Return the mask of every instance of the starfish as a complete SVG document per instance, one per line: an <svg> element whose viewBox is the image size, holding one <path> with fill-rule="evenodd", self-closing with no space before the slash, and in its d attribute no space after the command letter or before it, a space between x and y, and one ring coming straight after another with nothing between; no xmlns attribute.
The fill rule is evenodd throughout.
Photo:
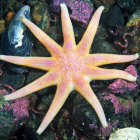
<svg viewBox="0 0 140 140"><path fill-rule="evenodd" d="M48 72L38 79L22 88L8 95L4 95L4 100L8 101L9 100L17 99L30 94L46 87L54 85L57 85L57 88L55 96L49 109L37 131L38 135L42 133L53 119L59 111L70 94L74 89L80 93L91 105L95 110L103 127L107 127L108 126L104 112L102 107L95 94L90 86L90 80L105 80L119 78L124 79L130 81L135 81L137 78L128 73L124 71L120 70L100 68L99 66L107 64L128 62L136 59L139 57L138 54L130 55L101 54L91 54L89 53L92 42L96 33L100 18L104 7L102 6L99 7L94 14L80 42L76 46L75 39L72 24L69 15L67 7L64 3L60 4L61 9L62 31L63 31L64 43L62 47L58 44L40 29L33 23L29 20L24 17L21 19L23 22L31 31L36 37L46 48L50 53L52 57L28 57L12 56L0 55L0 59L14 64L23 65L44 70Z"/></svg>

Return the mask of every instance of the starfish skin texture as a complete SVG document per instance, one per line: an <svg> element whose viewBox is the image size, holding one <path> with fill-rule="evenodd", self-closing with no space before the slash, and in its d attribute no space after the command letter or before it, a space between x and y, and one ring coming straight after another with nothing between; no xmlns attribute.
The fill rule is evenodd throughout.
<svg viewBox="0 0 140 140"><path fill-rule="evenodd" d="M105 80L119 78L124 79L130 81L136 81L136 77L135 77L128 73L124 71L120 70L100 68L99 66L107 64L128 62L136 59L140 56L138 54L130 55L101 54L89 54L90 48L96 32L102 12L104 8L103 5L99 7L94 14L80 42L76 46L75 39L72 24L69 15L67 7L64 3L60 4L61 9L62 31L63 31L64 43L62 47L58 44L40 29L34 24L32 22L25 18L22 19L23 23L27 26L36 37L46 48L50 53L52 57L24 57L12 56L0 55L0 59L14 64L23 65L44 70L48 72L38 79L22 88L8 95L5 95L4 98L6 100L11 100L23 97L37 91L49 86L57 85L57 88L55 96L49 109L37 131L38 135L42 133L53 119L59 111L68 97L71 91L75 90L79 92L91 105L95 110L103 127L107 127L108 126L104 112L102 107L95 94L90 86L90 81L95 80Z"/></svg>

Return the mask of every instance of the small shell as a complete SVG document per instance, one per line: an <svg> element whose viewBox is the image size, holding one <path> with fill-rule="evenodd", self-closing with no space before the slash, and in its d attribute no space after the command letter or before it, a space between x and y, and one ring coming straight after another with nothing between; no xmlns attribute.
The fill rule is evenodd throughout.
<svg viewBox="0 0 140 140"><path fill-rule="evenodd" d="M129 127L127 128L120 129L116 131L113 133L111 133L109 140L139 140L140 138L140 129Z"/></svg>
<svg viewBox="0 0 140 140"><path fill-rule="evenodd" d="M29 32L26 28L26 26L22 23L21 18L21 17L25 17L29 19L30 8L27 4L26 6L23 6L17 13L11 21L5 30L2 36L1 43L1 47L2 53L6 55L21 56L29 56L31 51L32 43L30 40ZM9 69L13 71L18 73L22 73L26 71L28 70L22 69L24 68L20 66L16 66L12 64L7 64L9 65Z"/></svg>

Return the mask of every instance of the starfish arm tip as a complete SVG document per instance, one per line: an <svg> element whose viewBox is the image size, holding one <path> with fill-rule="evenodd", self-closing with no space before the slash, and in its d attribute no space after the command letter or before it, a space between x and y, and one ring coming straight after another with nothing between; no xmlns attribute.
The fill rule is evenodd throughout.
<svg viewBox="0 0 140 140"><path fill-rule="evenodd" d="M42 131L39 129L35 132L39 135L41 135Z"/></svg>
<svg viewBox="0 0 140 140"><path fill-rule="evenodd" d="M60 3L60 7L62 8L67 6L66 5L65 3Z"/></svg>
<svg viewBox="0 0 140 140"><path fill-rule="evenodd" d="M107 122L106 121L103 125L104 128L107 128L108 126Z"/></svg>
<svg viewBox="0 0 140 140"><path fill-rule="evenodd" d="M104 7L103 5L99 7L101 10L104 10L105 6Z"/></svg>
<svg viewBox="0 0 140 140"><path fill-rule="evenodd" d="M9 100L6 94L3 98L4 98L4 101L8 101Z"/></svg>
<svg viewBox="0 0 140 140"><path fill-rule="evenodd" d="M131 82L132 81L136 81L137 79L137 77L132 76Z"/></svg>
<svg viewBox="0 0 140 140"><path fill-rule="evenodd" d="M135 55L137 60L138 57L139 59L139 53L137 53Z"/></svg>
<svg viewBox="0 0 140 140"><path fill-rule="evenodd" d="M20 17L20 20L23 21L23 17Z"/></svg>
<svg viewBox="0 0 140 140"><path fill-rule="evenodd" d="M138 78L128 73L127 77L123 79L130 81L131 82L135 82L137 79Z"/></svg>
<svg viewBox="0 0 140 140"><path fill-rule="evenodd" d="M4 101L8 101L13 100L18 98L11 96L11 94L7 94L9 95L6 95L2 98L4 98Z"/></svg>
<svg viewBox="0 0 140 140"><path fill-rule="evenodd" d="M24 22L27 18L26 17L22 17L21 15L20 19L23 23L24 23Z"/></svg>
<svg viewBox="0 0 140 140"><path fill-rule="evenodd" d="M0 60L3 60L3 57L5 56L1 55L0 56Z"/></svg>

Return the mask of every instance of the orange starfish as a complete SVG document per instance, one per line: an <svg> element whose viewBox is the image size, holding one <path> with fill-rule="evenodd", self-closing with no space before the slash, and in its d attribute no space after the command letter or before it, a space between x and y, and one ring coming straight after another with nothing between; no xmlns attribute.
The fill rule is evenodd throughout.
<svg viewBox="0 0 140 140"><path fill-rule="evenodd" d="M71 91L75 89L90 103L95 110L100 120L103 127L108 127L104 112L101 105L96 96L92 90L89 83L92 80L105 80L117 78L121 78L130 81L135 81L137 78L128 73L120 70L108 69L97 67L106 64L128 62L134 60L138 58L138 54L132 55L126 55L104 54L89 54L90 47L96 32L101 14L104 8L103 6L99 7L93 16L85 33L80 42L76 46L75 39L73 29L71 21L69 17L68 10L65 4L60 4L61 10L62 27L64 40L63 48L59 45L30 21L25 18L22 19L23 23L27 26L36 37L48 50L51 54L52 57L24 57L12 56L0 55L0 59L14 64L23 65L35 68L44 69L42 70L48 71L46 74L35 81L9 95L5 95L4 98L6 100L11 100L19 98L27 95L44 88L53 85L57 85L57 90L55 96L49 109L37 131L38 134L41 134L46 128L56 115L68 97Z"/></svg>

